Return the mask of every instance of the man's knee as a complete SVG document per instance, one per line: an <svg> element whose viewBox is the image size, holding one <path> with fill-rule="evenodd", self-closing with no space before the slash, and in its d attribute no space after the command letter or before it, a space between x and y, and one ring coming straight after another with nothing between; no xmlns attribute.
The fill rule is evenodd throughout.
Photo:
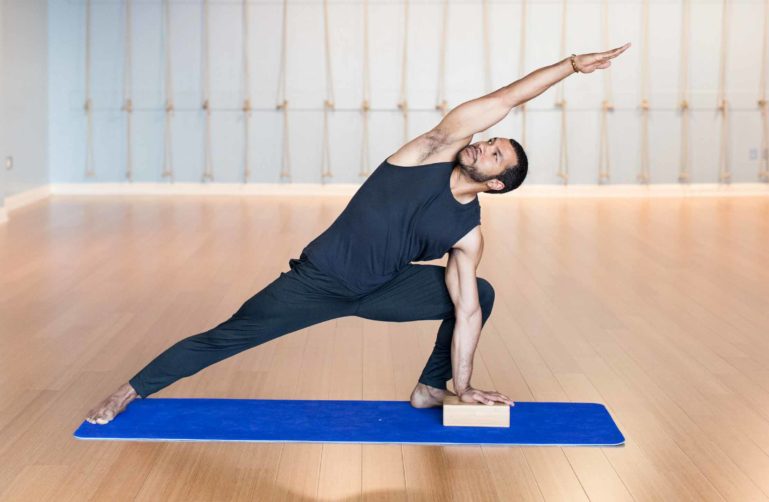
<svg viewBox="0 0 769 502"><path fill-rule="evenodd" d="M493 307L495 296L495 292L493 287L489 281L483 278L479 277L477 279L477 286L480 304L485 317L488 317Z"/></svg>

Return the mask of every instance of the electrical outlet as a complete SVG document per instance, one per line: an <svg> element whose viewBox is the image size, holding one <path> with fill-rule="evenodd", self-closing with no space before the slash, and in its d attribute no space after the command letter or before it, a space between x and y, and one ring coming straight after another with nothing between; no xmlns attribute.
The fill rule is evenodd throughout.
<svg viewBox="0 0 769 502"><path fill-rule="evenodd" d="M6 170L10 170L13 169L13 157L11 156L7 156L5 160L5 166Z"/></svg>

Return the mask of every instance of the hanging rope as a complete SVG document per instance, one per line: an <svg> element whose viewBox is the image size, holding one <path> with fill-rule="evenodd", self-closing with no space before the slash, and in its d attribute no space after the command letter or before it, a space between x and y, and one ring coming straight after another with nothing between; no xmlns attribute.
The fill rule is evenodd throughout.
<svg viewBox="0 0 769 502"><path fill-rule="evenodd" d="M483 14L483 33L484 55L485 92L488 93L492 91L491 58L490 37L491 29L489 15L489 11L490 9L488 0L483 0L482 4Z"/></svg>
<svg viewBox="0 0 769 502"><path fill-rule="evenodd" d="M281 179L291 179L291 166L289 136L288 107L288 102L286 98L287 38L287 6L288 0L283 0L282 31L281 51L279 77L277 101L276 109L282 111L283 121L282 156L280 176Z"/></svg>
<svg viewBox="0 0 769 502"><path fill-rule="evenodd" d="M364 0L363 5L363 73L362 93L363 97L361 111L362 109L362 137L361 156L359 176L367 177L370 173L369 134L369 119L371 88L370 81L369 52L369 45L368 0Z"/></svg>
<svg viewBox="0 0 769 502"><path fill-rule="evenodd" d="M170 0L163 0L164 32L165 79L165 88L166 100L165 113L164 136L164 168L162 173L162 177L169 177L173 181L172 137L172 121L174 113L173 96L171 34L171 20Z"/></svg>
<svg viewBox="0 0 769 502"><path fill-rule="evenodd" d="M86 116L86 162L85 177L95 177L94 160L93 121L91 87L91 71L92 67L91 56L91 41L92 37L91 18L91 14L92 0L86 0L86 18L85 23L86 27L85 54L85 96L84 109Z"/></svg>
<svg viewBox="0 0 769 502"><path fill-rule="evenodd" d="M728 0L723 0L722 5L722 31L721 36L720 59L719 85L718 94L718 110L721 115L721 136L719 158L719 182L730 182L731 174L729 165L728 146L729 139L728 122L728 101L726 97L726 75L727 57L729 4Z"/></svg>
<svg viewBox="0 0 769 502"><path fill-rule="evenodd" d="M400 100L397 107L401 109L403 118L403 139L404 143L408 142L409 137L408 130L408 111L407 88L408 49L409 5L409 0L404 0L404 20L403 37L402 60L401 81Z"/></svg>
<svg viewBox="0 0 769 502"><path fill-rule="evenodd" d="M608 129L608 113L614 110L611 77L611 68L607 68L603 73L604 93L604 99L602 103L600 125L599 167L598 183L604 183L609 181L610 175L610 155ZM602 26L604 47L609 47L609 25L608 0L602 0Z"/></svg>
<svg viewBox="0 0 769 502"><path fill-rule="evenodd" d="M649 0L643 0L642 7L642 37L641 88L641 106L641 155L640 170L637 175L637 179L641 184L646 184L650 182L649 163L648 119L649 111L649 21Z"/></svg>
<svg viewBox="0 0 769 502"><path fill-rule="evenodd" d="M126 112L126 176L129 181L132 181L132 143L131 130L133 106L132 108L131 89L132 80L131 71L131 54L132 50L131 41L131 14L132 0L126 0L126 18L124 38L124 49L125 53L124 62L123 82L124 92L124 103L122 110Z"/></svg>
<svg viewBox="0 0 769 502"><path fill-rule="evenodd" d="M681 48L682 52L680 74L680 99L681 121L681 141L679 182L685 183L690 181L689 133L690 117L690 112L688 99L689 87L688 83L689 63L689 34L691 21L690 8L690 0L683 0L682 11Z"/></svg>
<svg viewBox="0 0 769 502"><path fill-rule="evenodd" d="M767 67L769 63L767 60L767 56L769 40L769 0L764 0L764 18L760 70L759 98L758 104L762 125L762 144L760 153L758 177L760 181L769 182L769 106L767 102Z"/></svg>
<svg viewBox="0 0 769 502"><path fill-rule="evenodd" d="M526 36L527 14L527 0L521 0L521 5L520 26L519 31L520 35L519 48L519 57L518 74L522 77L525 73ZM521 114L521 139L520 144L526 150L526 103L523 103L516 107L516 112Z"/></svg>
<svg viewBox="0 0 769 502"><path fill-rule="evenodd" d="M439 111L442 117L446 115L448 107L446 96L445 73L446 54L448 26L449 0L444 0L443 5L442 25L439 49L439 67L437 89L437 95L435 109Z"/></svg>
<svg viewBox="0 0 769 502"><path fill-rule="evenodd" d="M211 144L211 119L210 96L210 79L209 56L209 0L203 0L203 24L201 65L202 69L202 83L203 99L202 108L204 111L205 124L204 129L204 169L202 177L202 181L208 180L213 181L213 174Z"/></svg>
<svg viewBox="0 0 769 502"><path fill-rule="evenodd" d="M489 22L489 4L488 0L482 0L482 15L483 37L484 72L484 76L485 94L492 91L491 65L490 56L490 42L489 38L491 30ZM488 129L481 133L481 140L485 141L489 139L489 133Z"/></svg>
<svg viewBox="0 0 769 502"><path fill-rule="evenodd" d="M556 175L563 180L564 184L568 183L568 163L567 140L567 131L566 102L564 94L564 80L562 80L558 86L555 106L561 109L561 137L559 161L559 167ZM567 11L567 0L562 0L562 7L561 38L560 50L562 55L566 53Z"/></svg>
<svg viewBox="0 0 769 502"><path fill-rule="evenodd" d="M252 109L250 95L249 37L249 19L248 0L242 0L242 10L243 26L242 30L243 60L244 92L244 101L242 109L244 113L244 162L243 175L244 183L247 183L251 173L249 161L250 141L250 137L249 128Z"/></svg>
<svg viewBox="0 0 769 502"><path fill-rule="evenodd" d="M330 35L328 27L328 0L323 0L324 41L325 45L326 81L326 98L324 101L324 117L323 140L322 163L321 181L325 183L325 179L333 176L330 166L330 144L328 120L329 111L334 109L334 97L333 82L330 43Z"/></svg>

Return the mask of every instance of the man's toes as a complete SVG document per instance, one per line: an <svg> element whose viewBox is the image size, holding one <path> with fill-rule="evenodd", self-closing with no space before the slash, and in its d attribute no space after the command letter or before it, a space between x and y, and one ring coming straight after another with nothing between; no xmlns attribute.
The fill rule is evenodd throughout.
<svg viewBox="0 0 769 502"><path fill-rule="evenodd" d="M113 417L109 414L103 414L97 418L96 421L97 424L106 424L111 421Z"/></svg>

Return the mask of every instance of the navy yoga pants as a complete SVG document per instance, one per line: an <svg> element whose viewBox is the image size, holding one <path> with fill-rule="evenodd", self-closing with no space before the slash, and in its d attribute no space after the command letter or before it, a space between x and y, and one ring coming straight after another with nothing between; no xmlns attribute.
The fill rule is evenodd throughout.
<svg viewBox="0 0 769 502"><path fill-rule="evenodd" d="M434 347L418 381L436 388L446 389L446 381L452 378L451 344L455 322L453 305L445 281L445 266L424 264L410 264L391 280L369 293L356 295L335 279L317 269L303 255L298 259L289 260L290 271L280 273L279 277L249 299L227 320L207 331L181 340L160 354L128 381L142 398L155 393L179 379L192 375L213 364L246 350L297 330L335 318L353 316L382 321L403 322L418 320L442 320ZM488 281L479 277L477 281L483 324L488 320L494 302L494 289Z"/></svg>

